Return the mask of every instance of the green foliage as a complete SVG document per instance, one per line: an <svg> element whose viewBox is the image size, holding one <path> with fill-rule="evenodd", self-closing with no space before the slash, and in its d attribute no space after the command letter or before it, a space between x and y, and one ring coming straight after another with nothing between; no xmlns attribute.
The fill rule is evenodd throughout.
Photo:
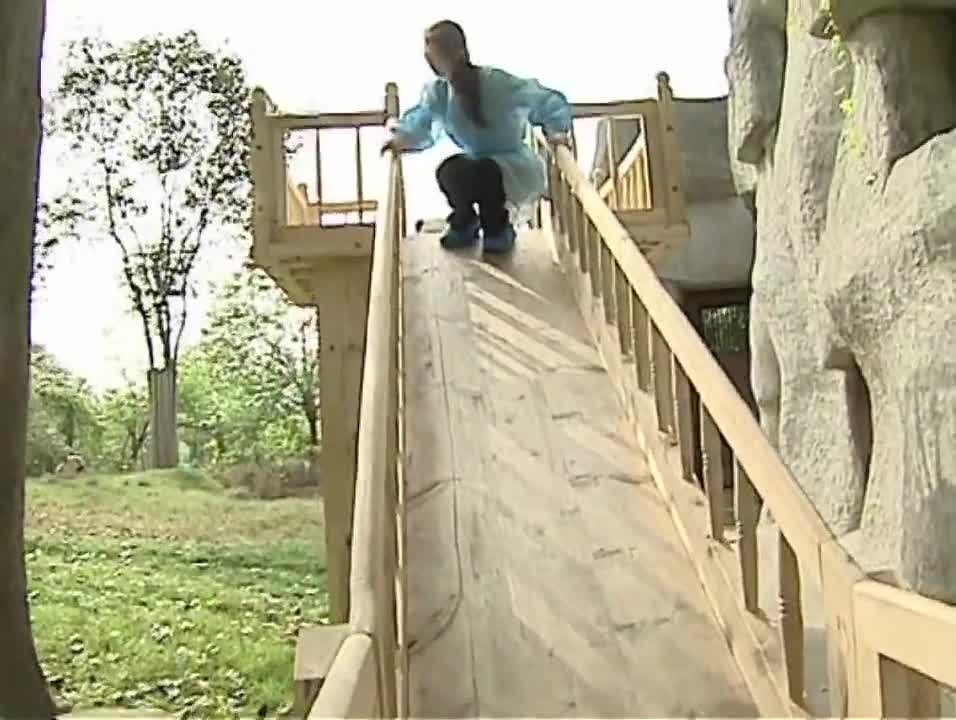
<svg viewBox="0 0 956 720"><path fill-rule="evenodd" d="M843 135L850 150L857 158L862 158L864 153L864 141L858 125L855 104L852 97L852 60L844 38L834 20L830 8L830 0L821 0L821 11L826 17L826 32L830 37L831 50L837 62L837 71L845 74L850 80L836 92L839 105L844 117Z"/></svg>
<svg viewBox="0 0 956 720"><path fill-rule="evenodd" d="M78 454L87 466L106 471L123 471L141 467L147 429L146 394L143 387L130 384L97 396L84 380L66 369L42 347L34 346L31 357L31 390L27 445L27 473L32 476L52 473L72 453Z"/></svg>
<svg viewBox="0 0 956 720"><path fill-rule="evenodd" d="M321 622L327 615L321 514L315 504L297 500L261 501L232 499L200 476L181 473L155 473L118 477L99 477L65 482L35 481L28 482L27 555L34 629L45 671L58 694L79 709L100 706L161 709L191 717L251 717L263 711L273 717L290 703L295 634L303 624Z"/></svg>
<svg viewBox="0 0 956 720"><path fill-rule="evenodd" d="M283 462L290 459L310 460L320 445L318 373L318 320L315 311L294 307L269 278L259 271L241 271L228 281L219 295L201 343L184 354L180 363L178 423L189 462L193 466ZM97 396L83 380L70 373L41 348L34 348L28 451L29 473L34 476L50 473L73 451L80 454L88 467L107 472L124 472L143 468L149 433L148 394L143 383L130 383Z"/></svg>
<svg viewBox="0 0 956 720"><path fill-rule="evenodd" d="M261 271L241 271L227 282L220 294L201 344L184 356L180 376L180 423L187 443L199 458L229 463L303 457L319 445L318 332L316 312L293 307L278 287Z"/></svg>
<svg viewBox="0 0 956 720"><path fill-rule="evenodd" d="M727 306L706 308L702 309L703 333L704 339L709 348L715 353L732 352L747 352L749 348L749 309L747 305L731 305Z"/></svg>
<svg viewBox="0 0 956 720"><path fill-rule="evenodd" d="M96 398L86 382L63 367L53 356L40 346L33 346L31 353L31 391L27 446L27 469L30 474L51 473L71 452L86 454L98 445L102 428L97 417Z"/></svg>
<svg viewBox="0 0 956 720"><path fill-rule="evenodd" d="M105 471L128 471L145 467L145 454L149 425L147 409L148 401L146 388L142 385L127 383L124 387L107 391L100 399L98 405L98 417L101 430L99 445L90 459L96 468Z"/></svg>
<svg viewBox="0 0 956 720"><path fill-rule="evenodd" d="M193 271L212 230L221 229L243 232L248 221L249 185L247 165L250 129L245 106L248 90L240 60L204 48L194 32L171 37L150 37L119 45L87 37L68 46L63 77L49 105L48 132L70 141L71 165L80 168L67 191L40 209L47 245L66 239L103 239L112 244L120 255L123 282L134 312L141 320L150 368L175 366L186 315L186 302L193 290Z"/></svg>

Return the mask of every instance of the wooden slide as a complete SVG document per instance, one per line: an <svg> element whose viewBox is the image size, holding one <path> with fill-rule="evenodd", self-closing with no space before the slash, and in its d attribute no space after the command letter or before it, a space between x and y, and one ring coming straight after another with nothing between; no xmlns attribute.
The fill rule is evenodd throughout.
<svg viewBox="0 0 956 720"><path fill-rule="evenodd" d="M526 231L513 257L492 263L475 255L442 252L435 233L409 238L403 249L406 388L409 710L412 717L755 717L756 712L692 565L641 454L625 428L616 395L556 259L550 238L541 231Z"/></svg>

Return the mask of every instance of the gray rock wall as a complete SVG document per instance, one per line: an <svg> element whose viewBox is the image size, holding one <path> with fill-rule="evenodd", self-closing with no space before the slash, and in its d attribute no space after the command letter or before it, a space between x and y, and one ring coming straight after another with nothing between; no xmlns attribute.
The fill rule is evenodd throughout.
<svg viewBox="0 0 956 720"><path fill-rule="evenodd" d="M763 426L823 516L865 568L890 572L905 586L941 599L956 600L956 131L956 0L893 1L894 13L877 0L865 3L833 2L851 61L841 63L823 31L818 0L740 0L734 3L732 45L727 66L732 89L728 115L732 168L741 190L755 188L757 231L752 318L752 382ZM839 108L840 88L852 88L850 115Z"/></svg>

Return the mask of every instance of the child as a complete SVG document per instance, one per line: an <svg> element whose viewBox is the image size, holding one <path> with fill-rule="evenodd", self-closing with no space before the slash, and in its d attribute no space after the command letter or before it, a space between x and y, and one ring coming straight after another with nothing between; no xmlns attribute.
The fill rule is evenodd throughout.
<svg viewBox="0 0 956 720"><path fill-rule="evenodd" d="M425 59L438 77L426 85L419 103L404 113L382 151L421 151L433 146L443 130L463 152L443 160L437 170L437 181L452 210L448 219L449 229L440 241L444 248L460 248L476 244L481 230L485 252L500 253L512 250L516 237L507 206L525 207L542 195L546 186L544 163L524 141L528 123L543 126L550 143L566 144L573 116L565 96L532 80L517 78L502 70L472 65L462 27L446 19L426 30Z"/></svg>

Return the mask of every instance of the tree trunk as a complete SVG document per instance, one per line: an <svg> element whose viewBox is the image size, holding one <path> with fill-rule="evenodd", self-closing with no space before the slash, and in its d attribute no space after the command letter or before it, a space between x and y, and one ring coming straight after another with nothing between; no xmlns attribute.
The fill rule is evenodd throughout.
<svg viewBox="0 0 956 720"><path fill-rule="evenodd" d="M41 137L39 81L45 10L44 0L8 0L0 4L0 151L0 278L0 404L4 416L0 428L0 624L4 644L0 657L0 718L53 718L56 712L37 657L30 620L24 558L24 521L27 419L29 388L30 303L39 155Z"/></svg>
<svg viewBox="0 0 956 720"><path fill-rule="evenodd" d="M148 374L150 413L151 443L150 450L150 467L156 469L170 469L178 466L177 404L176 369L172 364L161 370L150 370Z"/></svg>
<svg viewBox="0 0 956 720"><path fill-rule="evenodd" d="M307 413L307 419L309 434L309 439L310 449L314 452L318 447L320 443L319 429L318 425L319 421L317 413Z"/></svg>

